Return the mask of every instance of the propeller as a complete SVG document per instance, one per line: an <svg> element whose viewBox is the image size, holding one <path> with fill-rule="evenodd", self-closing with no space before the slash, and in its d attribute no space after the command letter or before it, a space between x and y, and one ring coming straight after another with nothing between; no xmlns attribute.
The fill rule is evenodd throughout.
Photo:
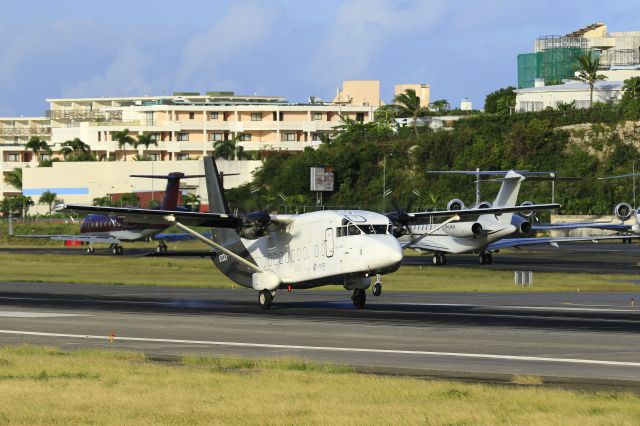
<svg viewBox="0 0 640 426"><path fill-rule="evenodd" d="M392 225L392 234L397 238L406 235L410 233L408 226L411 218L408 213L411 209L414 202L421 196L420 192L416 190L412 190L411 193L416 197L410 197L407 205L405 209L401 209L394 200L393 204L395 211L387 213L386 214Z"/></svg>
<svg viewBox="0 0 640 426"><path fill-rule="evenodd" d="M236 228L236 231L239 236L246 239L256 239L266 235L269 231L269 227L272 221L270 215L267 210L262 208L262 198L258 195L259 189L255 188L251 190L253 196L252 199L256 201L258 205L258 211L253 211L248 213L240 214L236 212L236 216L240 217L242 221L240 223Z"/></svg>

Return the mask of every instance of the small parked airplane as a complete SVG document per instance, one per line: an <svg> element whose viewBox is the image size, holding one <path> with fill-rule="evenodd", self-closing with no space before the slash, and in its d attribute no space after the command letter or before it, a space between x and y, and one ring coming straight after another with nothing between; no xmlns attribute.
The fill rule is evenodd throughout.
<svg viewBox="0 0 640 426"><path fill-rule="evenodd" d="M352 301L356 308L364 308L366 301L366 289L371 286L371 276L377 277L374 287L379 295L381 288L381 275L397 271L402 259L402 249L391 231L391 223L385 215L363 210L346 211L329 210L293 215L269 214L265 212L254 212L241 216L231 215L214 159L206 156L204 162L210 212L206 213L131 208L97 207L74 205L61 205L56 210L119 216L128 221L163 226L174 225L212 247L212 259L216 267L234 282L259 292L259 304L264 309L269 309L277 289L302 289L338 283L348 290L353 290ZM208 238L194 230L190 226L212 226L212 237Z"/></svg>
<svg viewBox="0 0 640 426"><path fill-rule="evenodd" d="M474 208L466 209L463 202L458 199L451 200L446 211L412 213L396 212L388 214L394 227L393 231L403 247L433 253L433 263L437 265L446 264L446 254L479 253L478 259L480 264L491 264L493 260L492 254L506 248L540 244L549 244L556 245L561 242L594 241L610 239L621 239L617 236L565 237L546 237L532 238L527 236L531 234L533 226L528 219L534 211L558 209L560 204L534 204L527 201L519 205L515 205L521 183L525 178L524 174L512 170L507 172L497 171L488 172L484 174L503 174L502 185L494 202L481 202ZM445 222L433 223L435 218L445 218Z"/></svg>
<svg viewBox="0 0 640 426"><path fill-rule="evenodd" d="M155 224L139 223L126 220L124 216L92 213L86 216L80 224L80 234L74 235L16 235L16 237L33 238L46 238L59 241L78 241L90 244L86 250L89 255L95 252L94 243L105 243L110 245L110 249L115 256L123 253L122 242L129 242L153 239L158 241L156 252L161 253L167 250L166 242L188 239L193 239L192 235L179 233L163 233L161 232L171 225L165 224ZM131 177L146 178L166 179L167 183L164 196L161 203L160 210L189 211L185 208L177 205L180 180L190 178L201 178L205 175L188 175L178 172L173 172L166 175L131 175Z"/></svg>

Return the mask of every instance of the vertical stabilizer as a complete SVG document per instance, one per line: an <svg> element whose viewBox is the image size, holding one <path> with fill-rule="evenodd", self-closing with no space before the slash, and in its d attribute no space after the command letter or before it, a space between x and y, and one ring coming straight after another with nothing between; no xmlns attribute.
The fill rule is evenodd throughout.
<svg viewBox="0 0 640 426"><path fill-rule="evenodd" d="M218 170L213 157L207 156L204 159L204 166L206 181L209 207L209 211L213 213L230 214L230 212L223 188L221 176ZM229 242L238 240L238 236L235 230L223 228L214 228L212 231L214 241L224 245Z"/></svg>
<svg viewBox="0 0 640 426"><path fill-rule="evenodd" d="M493 204L494 207L511 207L516 205L517 199L519 193L521 182L525 179L523 175L519 174L512 170L507 173L503 179L503 182L498 194ZM504 223L511 223L513 213L503 213L498 218L499 222Z"/></svg>
<svg viewBox="0 0 640 426"><path fill-rule="evenodd" d="M176 210L178 201L179 190L180 180L184 177L184 173L176 172L171 172L167 177L167 182L165 191L164 196L161 203L161 210Z"/></svg>

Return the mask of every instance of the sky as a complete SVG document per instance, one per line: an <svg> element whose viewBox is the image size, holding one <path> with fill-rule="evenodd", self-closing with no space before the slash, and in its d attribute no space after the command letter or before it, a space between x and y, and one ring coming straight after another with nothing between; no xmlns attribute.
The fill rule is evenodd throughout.
<svg viewBox="0 0 640 426"><path fill-rule="evenodd" d="M517 54L532 52L535 38L544 35L565 34L597 21L607 23L610 32L640 30L640 0L579 1L519 0L322 0L153 1L141 0L90 2L85 0L25 1L4 3L0 21L0 117L45 116L46 98L169 95L176 91L232 91L241 95L282 96L293 102L306 102L311 95L330 101L343 80L380 80L382 100L392 100L394 83L428 83L431 87L431 100L446 99L454 106L468 96L476 109L483 107L485 96L493 90L517 84Z"/></svg>

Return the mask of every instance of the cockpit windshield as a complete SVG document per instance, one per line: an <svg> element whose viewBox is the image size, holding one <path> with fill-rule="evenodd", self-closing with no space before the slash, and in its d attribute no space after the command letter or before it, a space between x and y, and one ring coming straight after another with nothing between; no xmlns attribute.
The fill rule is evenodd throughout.
<svg viewBox="0 0 640 426"><path fill-rule="evenodd" d="M387 224L355 224L347 220L343 220L343 226L341 226L336 229L336 233L337 237L350 236L354 235L369 234L391 234L391 226Z"/></svg>

